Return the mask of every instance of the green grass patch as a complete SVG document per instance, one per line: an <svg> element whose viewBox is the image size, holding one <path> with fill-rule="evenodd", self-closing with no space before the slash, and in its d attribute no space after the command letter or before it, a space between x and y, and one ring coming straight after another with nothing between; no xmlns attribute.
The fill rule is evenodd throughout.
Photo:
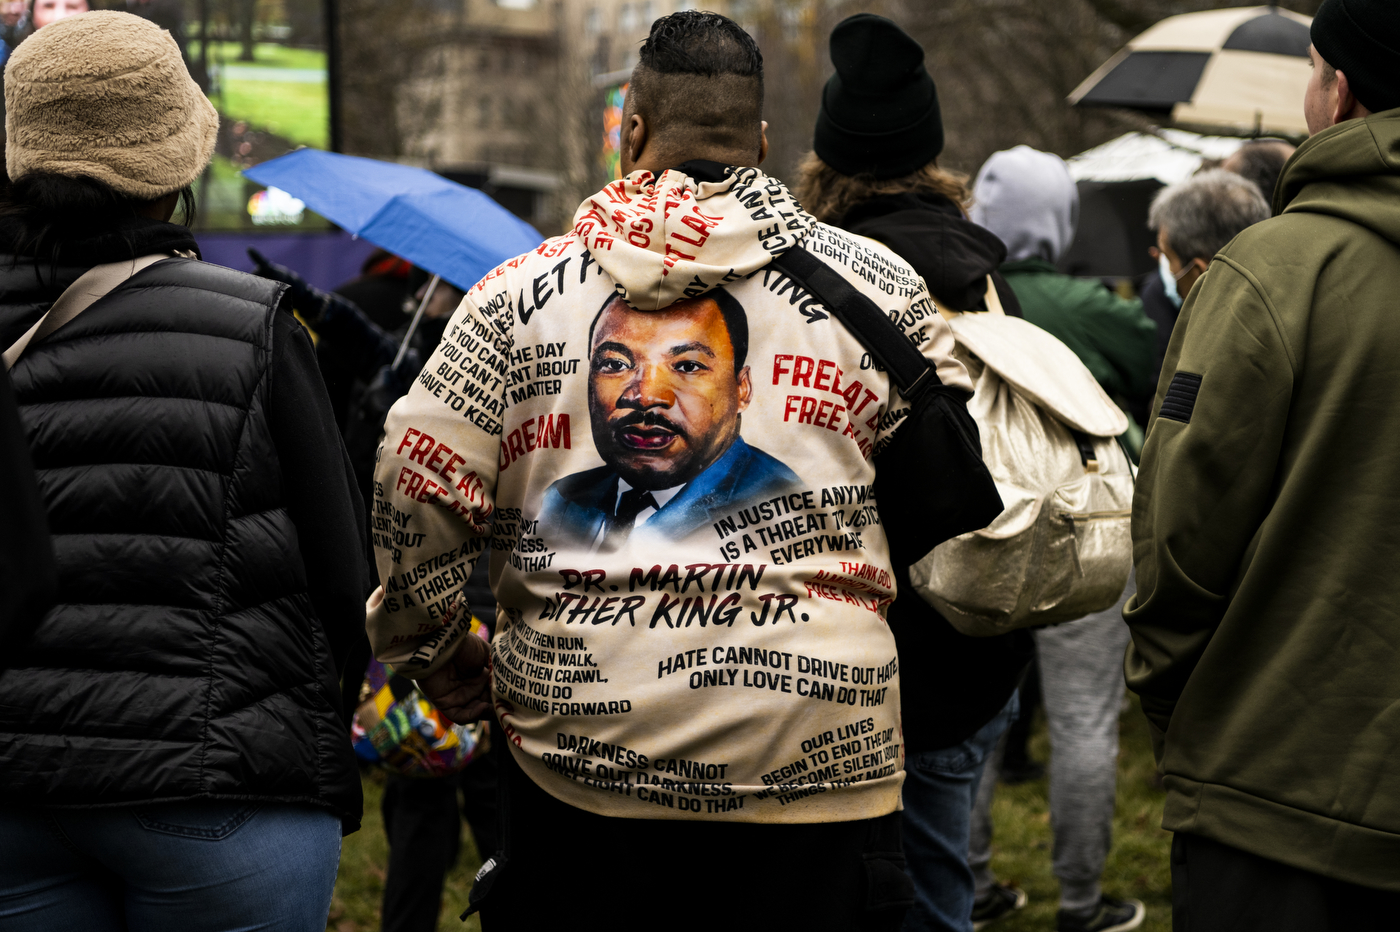
<svg viewBox="0 0 1400 932"><path fill-rule="evenodd" d="M1171 932L1170 834L1160 828L1165 794L1151 783L1155 769L1146 722L1134 698L1132 707L1120 717L1120 748L1113 845L1102 877L1105 895L1142 900L1147 907L1144 932ZM1058 902L1058 884L1051 871L1051 835L1047 779L1016 786L999 786L993 801L994 838L992 866L1000 882L1018 885L1030 896L1027 908L993 926L1000 932L1040 932L1054 928ZM1031 755L1039 761L1048 761L1051 753L1043 722L1038 720L1031 742Z"/></svg>
<svg viewBox="0 0 1400 932"><path fill-rule="evenodd" d="M240 62L241 44L236 42L209 42L209 60L211 65L219 64L304 69L327 69L327 52L320 50L293 48L275 43L256 43L254 49L254 62ZM192 40L189 47L189 54L197 58L199 54L198 40Z"/></svg>
<svg viewBox="0 0 1400 932"><path fill-rule="evenodd" d="M380 927L380 910L388 851L380 812L383 778L378 772L369 772L362 781L365 798L363 826L360 831L344 838L340 866L327 927L328 932L377 932ZM439 932L480 932L479 918L473 915L465 924L457 918L467 907L467 898L481 861L469 832L464 825L463 842L458 862L450 869L446 878L438 926Z"/></svg>
<svg viewBox="0 0 1400 932"><path fill-rule="evenodd" d="M1147 905L1146 932L1167 932L1171 929L1169 848L1171 835L1160 828L1164 794L1151 784L1154 767L1145 720L1136 702L1120 718L1119 777L1113 843L1103 877L1103 888L1108 895L1141 899ZM998 932L1044 932L1055 928L1059 886L1052 874L1047 780L1013 787L999 786L993 805L995 828L992 865L1001 882L1020 885L1031 898L1025 910L992 926ZM375 773L364 778L365 814L363 830L346 838L328 929L338 932L370 932L379 928L379 910L387 852L379 810L382 780ZM442 932L478 931L476 916L465 924L458 921L480 859L470 841L470 832L465 830L462 857L448 875L438 929ZM1043 723L1038 722L1031 742L1032 755L1043 762L1049 760L1049 746Z"/></svg>
<svg viewBox="0 0 1400 932"><path fill-rule="evenodd" d="M329 106L325 84L288 83L224 79L222 112L229 118L246 121L251 127L269 132L295 143L325 149L329 142Z"/></svg>

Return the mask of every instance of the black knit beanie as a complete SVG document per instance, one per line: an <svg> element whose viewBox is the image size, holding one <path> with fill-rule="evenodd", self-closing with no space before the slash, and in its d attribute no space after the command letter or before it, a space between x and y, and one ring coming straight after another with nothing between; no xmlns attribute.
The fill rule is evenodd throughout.
<svg viewBox="0 0 1400 932"><path fill-rule="evenodd" d="M1329 65L1345 74L1352 92L1359 102L1373 113L1400 107L1400 4L1392 0L1324 0L1311 24L1311 40L1318 53Z"/></svg>
<svg viewBox="0 0 1400 932"><path fill-rule="evenodd" d="M924 49L890 20L873 14L856 14L837 24L830 37L830 53L836 72L826 84L815 130L814 151L828 165L844 175L870 174L879 180L908 175L930 162L943 150L944 137L935 85L924 66Z"/></svg>

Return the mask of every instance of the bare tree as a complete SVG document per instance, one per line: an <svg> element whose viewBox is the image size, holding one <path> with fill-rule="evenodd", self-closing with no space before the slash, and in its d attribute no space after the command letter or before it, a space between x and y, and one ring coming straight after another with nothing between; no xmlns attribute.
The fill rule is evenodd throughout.
<svg viewBox="0 0 1400 932"><path fill-rule="evenodd" d="M233 14L232 18L237 27L240 50L239 61L250 62L255 61L255 28L257 20L257 0L232 0Z"/></svg>
<svg viewBox="0 0 1400 932"><path fill-rule="evenodd" d="M790 182L810 144L824 84L832 72L827 43L832 28L849 14L865 11L890 16L923 44L937 86L947 142L940 164L971 173L993 152L1023 143L1067 157L1148 122L1127 111L1072 108L1065 98L1080 82L1135 35L1168 15L1236 5L1240 0L854 0L730 0L729 13L754 34L764 54L770 149L765 169ZM441 127L463 117L464 89L490 75L467 75L461 48L493 49L503 57L511 54L495 36L469 24L465 5L446 10L439 0L342 0L344 136L347 152L384 157L418 157L433 163ZM590 0L554 0L554 45L501 80L490 132L516 140L492 150L516 164L552 170L562 179L552 198L550 233L565 228L579 202L606 181L601 163L603 99L591 79L600 61L599 38L569 26ZM1292 0L1281 5L1311 14L1321 0Z"/></svg>
<svg viewBox="0 0 1400 932"><path fill-rule="evenodd" d="M391 4L376 0L339 0L342 48L341 81L344 120L343 145L348 153L392 159L407 154L406 140L422 132L422 128L435 122L441 114L424 105L420 78L442 72L442 60L431 53L443 43L442 15L429 0L398 0Z"/></svg>
<svg viewBox="0 0 1400 932"><path fill-rule="evenodd" d="M836 23L854 12L873 12L892 18L921 42L927 53L927 65L937 85L947 143L940 164L972 173L992 152L1022 143L1067 156L1149 123L1146 118L1126 111L1071 108L1065 98L1080 82L1136 34L1173 14L1238 5L1238 0L964 0L838 0L748 0L735 9L759 41L765 58L770 147L769 171L789 180L802 154L809 149L822 88L831 71L827 40ZM1321 0L1297 0L1281 5L1311 15Z"/></svg>
<svg viewBox="0 0 1400 932"><path fill-rule="evenodd" d="M599 190L609 179L602 161L604 89L593 86L593 60L596 54L591 47L570 47L564 34L566 19L559 17L559 54L549 91L542 96L538 119L531 124L533 146L544 164L557 172L560 184L552 194L549 212L553 225L546 235L564 231L571 225L574 212L583 199Z"/></svg>

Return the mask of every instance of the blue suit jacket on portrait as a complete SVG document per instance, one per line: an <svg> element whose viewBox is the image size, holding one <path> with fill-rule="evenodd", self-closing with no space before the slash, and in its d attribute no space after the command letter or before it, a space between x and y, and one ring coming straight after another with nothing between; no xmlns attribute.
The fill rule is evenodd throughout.
<svg viewBox="0 0 1400 932"><path fill-rule="evenodd" d="M725 454L692 480L633 534L661 540L677 540L748 504L801 488L801 479L784 463L737 438ZM611 467L606 465L560 478L546 490L540 515L540 533L552 547L572 547L590 549L614 511L617 502L619 474Z"/></svg>

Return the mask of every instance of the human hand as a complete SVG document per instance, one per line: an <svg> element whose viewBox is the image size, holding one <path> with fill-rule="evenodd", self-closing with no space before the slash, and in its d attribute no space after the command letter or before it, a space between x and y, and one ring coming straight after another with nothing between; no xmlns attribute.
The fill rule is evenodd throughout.
<svg viewBox="0 0 1400 932"><path fill-rule="evenodd" d="M457 649L448 663L432 674L417 681L421 691L445 717L458 724L467 724L485 717L491 709L490 680L490 648L482 639L472 634L467 634L461 638Z"/></svg>
<svg viewBox="0 0 1400 932"><path fill-rule="evenodd" d="M272 262L257 250L249 247L246 252L255 265L254 274L275 281L287 284L292 307L302 314L304 318L313 323L319 321L324 314L329 301L329 296L309 283L297 272L285 266Z"/></svg>
<svg viewBox="0 0 1400 932"><path fill-rule="evenodd" d="M271 261L257 250L249 247L246 252L255 265L254 274L266 278L291 285L298 285L305 286L305 282L299 274L287 267Z"/></svg>

